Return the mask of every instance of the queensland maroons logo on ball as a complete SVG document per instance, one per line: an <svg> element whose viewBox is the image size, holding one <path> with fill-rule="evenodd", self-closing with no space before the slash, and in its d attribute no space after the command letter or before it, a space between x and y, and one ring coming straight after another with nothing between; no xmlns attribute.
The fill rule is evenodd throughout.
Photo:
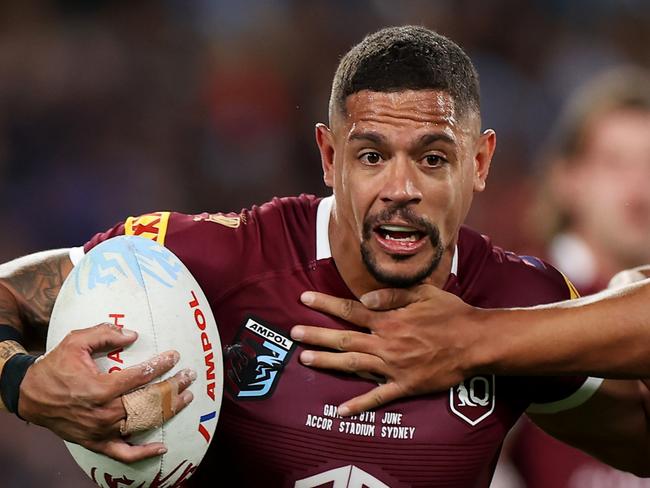
<svg viewBox="0 0 650 488"><path fill-rule="evenodd" d="M96 483L105 488L171 488L179 486L195 471L213 440L220 410L223 390L223 363L217 326L206 297L189 271L173 253L153 240L134 236L120 236L103 242L87 253L70 274L61 289L52 314L47 343L48 351L59 343L69 331L107 322L139 332L138 340L130 346L105 353L95 358L99 369L106 372L114 372L141 363L164 351L174 349L180 353L181 359L174 369L156 381L169 378L181 369L189 368L197 372L197 379L190 388L195 398L186 408L159 428L131 436L129 442L135 443L164 442L169 451L161 456L127 465L87 450L75 444L66 444L77 462Z"/></svg>

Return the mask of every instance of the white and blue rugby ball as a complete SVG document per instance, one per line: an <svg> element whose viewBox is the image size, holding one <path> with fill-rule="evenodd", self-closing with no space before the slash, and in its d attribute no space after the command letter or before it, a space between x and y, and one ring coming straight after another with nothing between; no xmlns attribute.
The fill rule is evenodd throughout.
<svg viewBox="0 0 650 488"><path fill-rule="evenodd" d="M213 437L220 410L223 390L223 367L221 346L216 323L206 298L195 279L184 265L171 251L151 240L134 236L120 236L108 240L91 249L75 267L62 286L53 310L48 333L47 350L51 350L72 330L109 322L138 332L139 336L136 342L126 348L95 356L99 369L105 372L114 372L140 363L159 353L173 349L180 353L181 359L173 370L156 381L170 377L181 369L190 368L197 372L197 379L190 388L194 396L193 402L177 415L158 429L132 436L129 441L133 443L164 442L168 449L165 455L131 464L121 463L72 443L65 443L77 463L101 487L110 488L118 480L125 485L138 487L161 486L177 486L194 472L205 454Z"/></svg>

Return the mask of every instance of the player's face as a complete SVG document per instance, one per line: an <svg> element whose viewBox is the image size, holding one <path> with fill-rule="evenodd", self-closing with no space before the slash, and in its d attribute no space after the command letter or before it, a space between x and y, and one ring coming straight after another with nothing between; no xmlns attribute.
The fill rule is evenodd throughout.
<svg viewBox="0 0 650 488"><path fill-rule="evenodd" d="M410 90L392 93L362 91L348 97L346 105L347 113L333 116L332 131L321 125L317 126L317 138L321 152L326 183L334 189L335 199L334 225L330 233L333 253L339 267L354 264L346 261L354 254L375 281L388 286L411 286L433 276L441 260L448 264L439 272L441 279L433 282L443 284L448 274L458 230L470 207L473 192L483 190L494 146L494 134L491 130L480 136L478 117L473 114L458 118L455 113L453 99L446 93L433 90Z"/></svg>
<svg viewBox="0 0 650 488"><path fill-rule="evenodd" d="M578 231L603 252L615 259L618 266L629 267L647 262L650 258L650 113L636 110L618 110L592 121L586 132L581 153L569 166L568 174L570 185L568 202Z"/></svg>

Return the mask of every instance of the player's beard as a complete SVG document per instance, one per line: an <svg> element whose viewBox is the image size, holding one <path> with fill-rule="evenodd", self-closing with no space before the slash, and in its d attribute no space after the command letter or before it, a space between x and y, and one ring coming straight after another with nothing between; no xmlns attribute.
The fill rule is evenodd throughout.
<svg viewBox="0 0 650 488"><path fill-rule="evenodd" d="M364 263L369 272L377 281L390 287L405 288L413 286L420 283L434 272L438 266L445 250L440 241L440 234L437 226L425 219L416 215L408 206L398 205L381 212L377 215L367 217L364 221L361 248L361 255ZM399 273L391 273L381 268L376 259L369 244L373 236L374 229L379 222L386 222L397 216L405 222L424 232L429 239L430 243L434 250L433 258L428 264L410 275ZM394 261L405 261L413 257L409 255L390 255Z"/></svg>

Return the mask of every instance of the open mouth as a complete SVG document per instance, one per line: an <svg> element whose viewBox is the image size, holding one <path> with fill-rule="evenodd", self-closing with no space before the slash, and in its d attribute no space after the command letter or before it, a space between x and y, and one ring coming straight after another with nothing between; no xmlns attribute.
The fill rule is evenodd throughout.
<svg viewBox="0 0 650 488"><path fill-rule="evenodd" d="M380 225L375 230L382 238L391 240L413 242L417 241L423 237L424 233L414 228L406 226L396 225Z"/></svg>
<svg viewBox="0 0 650 488"><path fill-rule="evenodd" d="M387 224L383 224L374 228L374 233L380 246L387 252L391 254L411 254L417 251L423 245L426 240L427 234L423 231L407 225Z"/></svg>

